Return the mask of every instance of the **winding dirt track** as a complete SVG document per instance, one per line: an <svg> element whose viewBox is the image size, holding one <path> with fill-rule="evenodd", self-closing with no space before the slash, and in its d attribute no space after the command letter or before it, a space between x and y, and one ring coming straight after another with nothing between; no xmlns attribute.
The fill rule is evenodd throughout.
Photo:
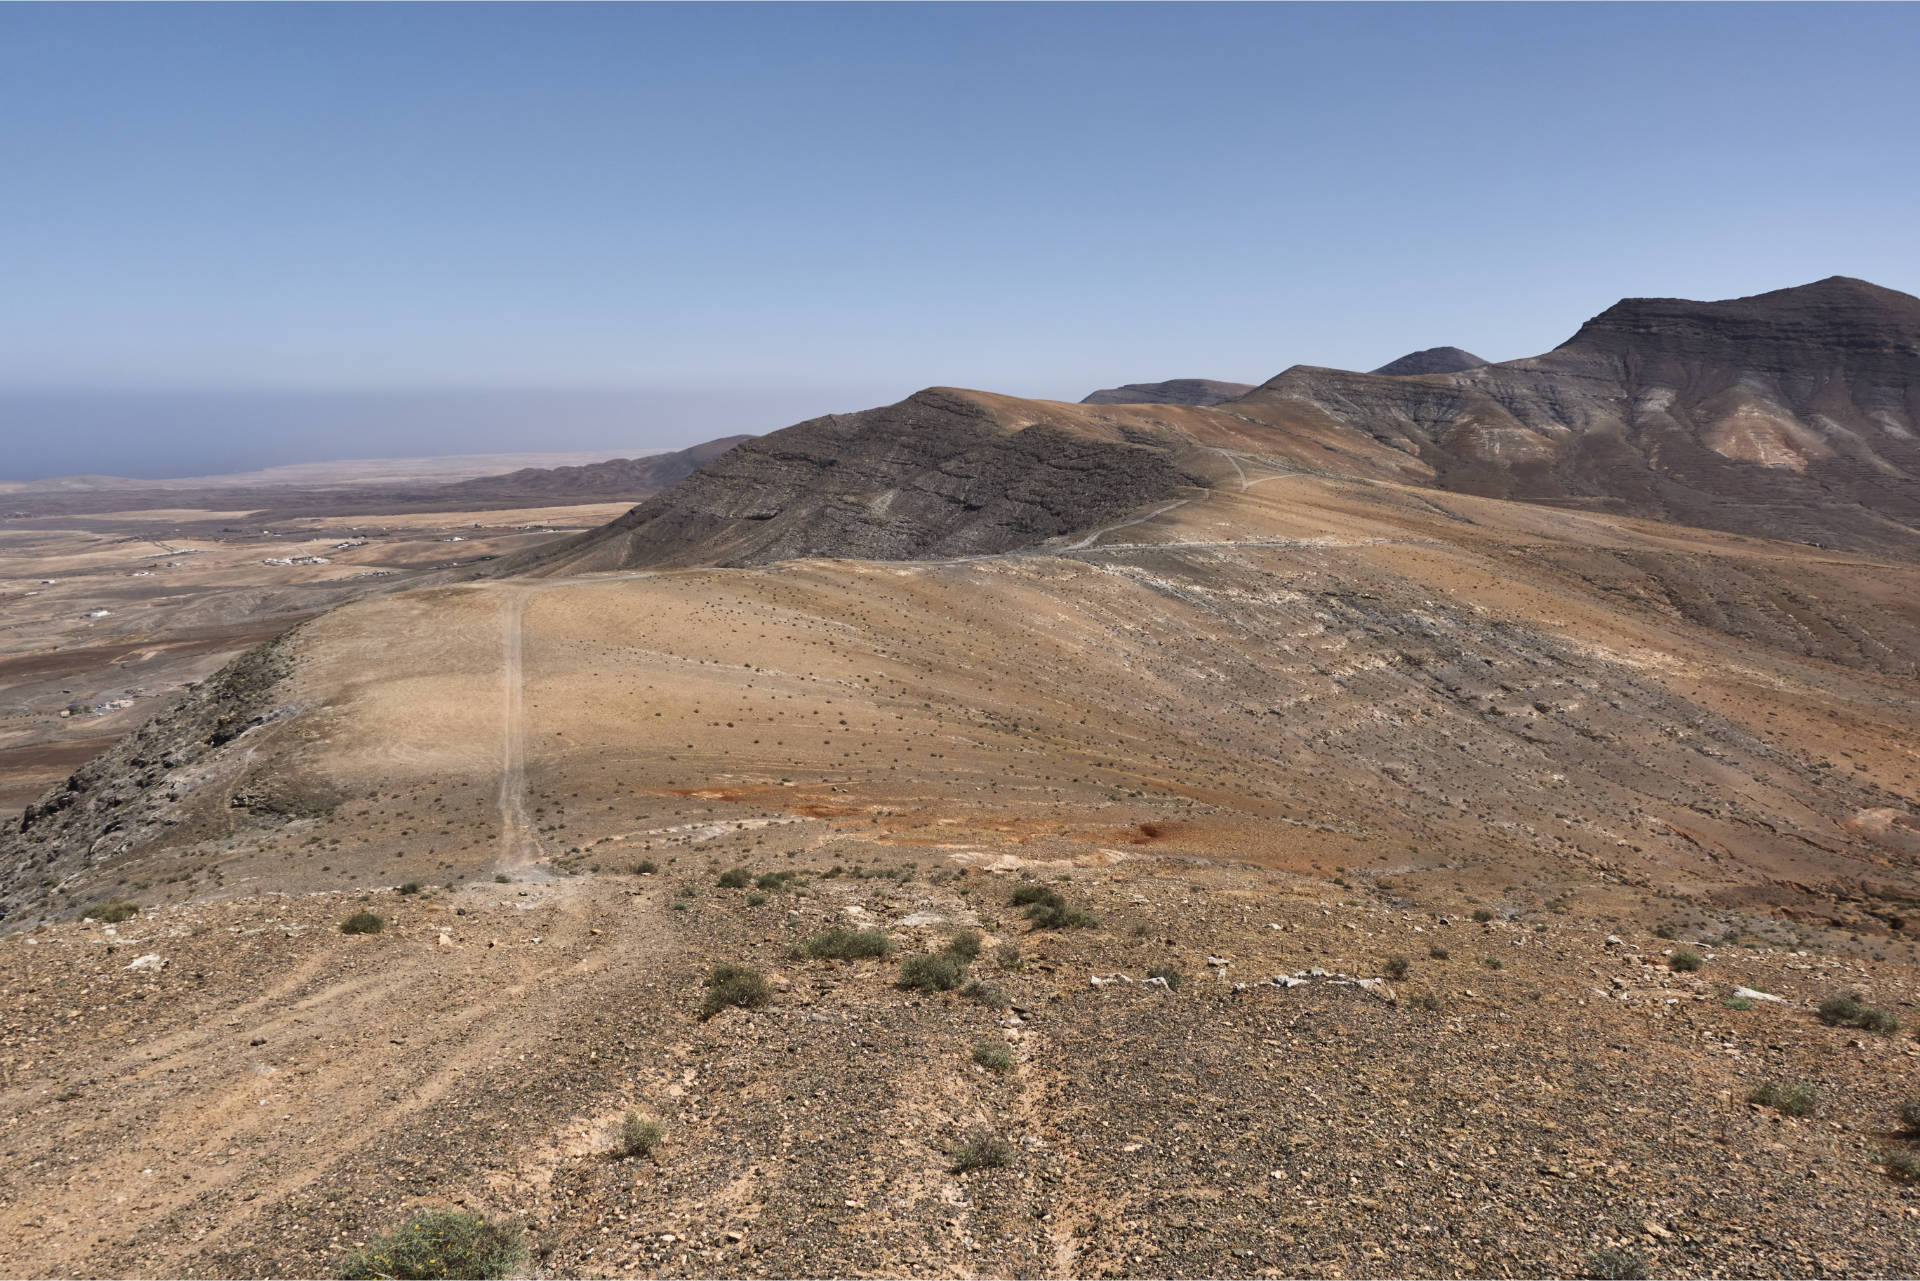
<svg viewBox="0 0 1920 1281"><path fill-rule="evenodd" d="M523 685L524 620L529 590L509 590L503 593L503 683L502 756L498 800L501 822L499 868L500 872L532 872L542 849L526 809L525 745L526 737Z"/></svg>

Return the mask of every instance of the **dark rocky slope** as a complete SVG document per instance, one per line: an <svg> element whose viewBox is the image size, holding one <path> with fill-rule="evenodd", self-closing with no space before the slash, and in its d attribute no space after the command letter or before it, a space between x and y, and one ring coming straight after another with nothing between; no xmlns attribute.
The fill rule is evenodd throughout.
<svg viewBox="0 0 1920 1281"><path fill-rule="evenodd" d="M1195 406L1210 406L1236 399L1255 389L1252 384L1190 378L1139 384L1130 384L1094 391L1079 403L1097 405L1138 404L1173 404Z"/></svg>
<svg viewBox="0 0 1920 1281"><path fill-rule="evenodd" d="M735 434L669 453L633 458L619 458L587 465L527 469L437 487L436 496L464 500L491 501L499 499L531 501L546 497L562 502L643 497L670 487L729 450L754 437Z"/></svg>
<svg viewBox="0 0 1920 1281"><path fill-rule="evenodd" d="M1371 373L1389 376L1411 376L1460 372L1485 365L1490 362L1458 347L1443 346L1412 352L1376 369Z"/></svg>
<svg viewBox="0 0 1920 1281"><path fill-rule="evenodd" d="M1722 302L1626 299L1584 325L1570 341L1540 357L1417 379L1296 366L1233 405L1235 412L1285 430L1344 425L1423 460L1444 488L1498 497L1574 504L1750 534L1920 554L1920 299L1838 276L1807 286Z"/></svg>

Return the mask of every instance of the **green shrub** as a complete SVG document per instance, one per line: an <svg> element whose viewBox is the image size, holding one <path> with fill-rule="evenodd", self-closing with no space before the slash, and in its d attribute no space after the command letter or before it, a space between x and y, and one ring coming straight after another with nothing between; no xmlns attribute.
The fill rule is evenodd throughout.
<svg viewBox="0 0 1920 1281"><path fill-rule="evenodd" d="M634 875L650 875L659 872L659 865L652 859L642 859L633 864L631 870Z"/></svg>
<svg viewBox="0 0 1920 1281"><path fill-rule="evenodd" d="M412 895L421 892L422 886L418 881L410 881L405 883L398 888L397 893L404 896Z"/></svg>
<svg viewBox="0 0 1920 1281"><path fill-rule="evenodd" d="M1897 1033L1900 1027L1898 1019L1891 1012L1867 1005L1862 993L1856 991L1824 1000L1816 1007L1820 1019L1832 1025L1854 1027L1889 1035Z"/></svg>
<svg viewBox="0 0 1920 1281"><path fill-rule="evenodd" d="M1649 1277L1650 1267L1648 1259L1637 1251L1623 1248L1606 1248L1594 1252L1588 1259L1584 1276L1600 1281L1645 1281Z"/></svg>
<svg viewBox="0 0 1920 1281"><path fill-rule="evenodd" d="M1494 918L1494 914L1491 910L1484 908L1474 909L1472 914L1472 918L1475 922L1482 923L1486 923L1491 922Z"/></svg>
<svg viewBox="0 0 1920 1281"><path fill-rule="evenodd" d="M1067 902L1057 891L1045 886L1023 886L1015 891L1012 901L1015 906L1023 906L1034 930L1098 926L1097 917Z"/></svg>
<svg viewBox="0 0 1920 1281"><path fill-rule="evenodd" d="M1662 923L1653 930L1654 934L1661 939L1671 941L1677 938L1677 928L1669 923Z"/></svg>
<svg viewBox="0 0 1920 1281"><path fill-rule="evenodd" d="M343 921L339 927L342 933L353 935L377 934L384 929L385 922L379 915L368 911L360 911L352 914Z"/></svg>
<svg viewBox="0 0 1920 1281"><path fill-rule="evenodd" d="M1920 1155L1905 1149L1890 1149L1884 1153L1882 1158L1891 1176L1906 1182L1920 1182Z"/></svg>
<svg viewBox="0 0 1920 1281"><path fill-rule="evenodd" d="M1448 960L1450 957L1450 952L1448 948L1438 945L1433 945L1428 950L1428 954L1431 959L1442 960Z"/></svg>
<svg viewBox="0 0 1920 1281"><path fill-rule="evenodd" d="M710 1019L728 1007L759 1008L771 1001L771 990L761 972L748 967L724 963L714 968L704 983L706 991L702 1006L702 1017Z"/></svg>
<svg viewBox="0 0 1920 1281"><path fill-rule="evenodd" d="M1404 980L1410 971L1410 959L1400 954L1391 957L1384 963L1383 972L1387 977L1396 980Z"/></svg>
<svg viewBox="0 0 1920 1281"><path fill-rule="evenodd" d="M339 1275L348 1281L387 1279L461 1278L489 1281L510 1276L524 1258L520 1225L512 1220L492 1220L475 1213L436 1208L413 1215L394 1231L376 1238L342 1262Z"/></svg>
<svg viewBox="0 0 1920 1281"><path fill-rule="evenodd" d="M1669 960L1669 969L1678 972L1694 972L1700 970L1704 964L1704 959L1696 952L1689 950L1679 950Z"/></svg>
<svg viewBox="0 0 1920 1281"><path fill-rule="evenodd" d="M943 950L967 963L973 962L981 953L983 940L979 931L965 930L953 935L944 946Z"/></svg>
<svg viewBox="0 0 1920 1281"><path fill-rule="evenodd" d="M800 951L804 956L815 959L830 958L846 960L869 957L884 957L893 953L894 945L885 932L878 929L856 931L841 927L834 927L814 936L802 945Z"/></svg>
<svg viewBox="0 0 1920 1281"><path fill-rule="evenodd" d="M780 870L761 874L754 880L755 888L765 891L777 891L785 888L789 882L797 879L799 873L789 870Z"/></svg>
<svg viewBox="0 0 1920 1281"><path fill-rule="evenodd" d="M1424 1011L1437 1012L1444 1009L1444 1002L1438 994L1431 992L1422 992L1412 998L1412 1003L1415 1007Z"/></svg>
<svg viewBox="0 0 1920 1281"><path fill-rule="evenodd" d="M663 1122L645 1117L637 1111L630 1111L625 1114L621 1129L621 1152L628 1156L652 1156L664 1138L665 1128Z"/></svg>
<svg viewBox="0 0 1920 1281"><path fill-rule="evenodd" d="M493 879L496 883L502 884L506 884L510 883L510 877L503 873L496 873Z"/></svg>
<svg viewBox="0 0 1920 1281"><path fill-rule="evenodd" d="M117 924L132 918L140 912L140 907L135 903L124 901L98 903L84 910L81 915L107 924Z"/></svg>
<svg viewBox="0 0 1920 1281"><path fill-rule="evenodd" d="M746 888L752 881L752 875L746 868L736 867L720 874L716 882L721 888L734 889Z"/></svg>
<svg viewBox="0 0 1920 1281"><path fill-rule="evenodd" d="M768 900L768 895L763 892L752 892L745 896L745 901L748 906L763 906Z"/></svg>
<svg viewBox="0 0 1920 1281"><path fill-rule="evenodd" d="M1002 970L1016 971L1022 968L1023 960L1020 948L1017 943L1009 941L996 946L994 953L994 961Z"/></svg>
<svg viewBox="0 0 1920 1281"><path fill-rule="evenodd" d="M978 1131L959 1144L952 1153L952 1173L965 1173L976 1170L998 1168L1010 1164L1015 1154L1012 1145L1002 1138L987 1131Z"/></svg>
<svg viewBox="0 0 1920 1281"><path fill-rule="evenodd" d="M966 975L966 963L953 954L944 951L936 953L909 957L901 964L899 986L906 989L929 991L950 991L960 986Z"/></svg>
<svg viewBox="0 0 1920 1281"><path fill-rule="evenodd" d="M1170 990L1174 990L1178 988L1183 980L1181 972L1170 963L1162 963L1148 969L1147 974L1148 979L1163 979Z"/></svg>
<svg viewBox="0 0 1920 1281"><path fill-rule="evenodd" d="M1905 1102L1902 1106L1899 1114L1902 1125L1910 1133L1920 1133L1920 1096Z"/></svg>
<svg viewBox="0 0 1920 1281"><path fill-rule="evenodd" d="M1756 1008L1756 1004L1751 998L1736 996L1730 998L1724 1003L1727 1008L1737 1011L1744 1012L1750 1011Z"/></svg>
<svg viewBox="0 0 1920 1281"><path fill-rule="evenodd" d="M1814 1110L1817 1099L1816 1092L1810 1083L1803 1081L1783 1082L1769 1082L1752 1091L1747 1098L1750 1102L1776 1110L1784 1114L1800 1117L1810 1115Z"/></svg>
<svg viewBox="0 0 1920 1281"><path fill-rule="evenodd" d="M1487 968L1494 970L1503 970L1506 966L1506 961L1500 957L1494 956L1488 956L1483 958L1483 962Z"/></svg>
<svg viewBox="0 0 1920 1281"><path fill-rule="evenodd" d="M1001 989L993 985L974 980L966 983L960 991L961 996L992 1009L1006 1009L1010 1004L1010 1000Z"/></svg>
<svg viewBox="0 0 1920 1281"><path fill-rule="evenodd" d="M975 1045L972 1052L972 1057L977 1064L996 1073L1005 1073L1013 1067L1014 1058L1011 1048L1003 1043L992 1041L982 1041Z"/></svg>

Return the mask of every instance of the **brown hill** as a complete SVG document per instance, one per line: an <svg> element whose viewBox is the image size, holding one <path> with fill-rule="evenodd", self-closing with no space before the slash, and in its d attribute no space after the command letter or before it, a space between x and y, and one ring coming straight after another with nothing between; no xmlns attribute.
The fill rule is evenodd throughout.
<svg viewBox="0 0 1920 1281"><path fill-rule="evenodd" d="M1372 371L1375 375L1410 376L1458 372L1485 365L1490 362L1458 347L1443 346L1412 352Z"/></svg>
<svg viewBox="0 0 1920 1281"><path fill-rule="evenodd" d="M1141 384L1130 384L1095 391L1082 400L1081 404L1175 404L1197 406L1209 406L1236 399L1255 388L1251 384L1192 378Z"/></svg>

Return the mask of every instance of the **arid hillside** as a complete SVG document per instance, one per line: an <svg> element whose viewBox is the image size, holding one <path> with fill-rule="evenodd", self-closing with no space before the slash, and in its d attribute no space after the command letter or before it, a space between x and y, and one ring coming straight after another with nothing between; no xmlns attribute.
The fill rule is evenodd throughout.
<svg viewBox="0 0 1920 1281"><path fill-rule="evenodd" d="M310 1275L422 1204L516 1214L541 1274L1568 1275L1610 1250L1668 1273L1911 1274L1914 1200L1886 1171L1919 1050L1912 1037L1825 1025L1809 1005L1850 990L1912 1025L1920 858L1918 571L1895 561L1373 482L1303 476L1239 461L1244 476L1067 547L915 563L844 560L472 583L360 601L302 625L50 796L4 844L12 920L59 920L5 939L11 1174L0 1186L0 1227L22 1274ZM985 933L971 991L903 987L967 927ZM884 931L892 959L797 959L791 950L831 928ZM765 994L703 1018L703 974L723 962L763 973ZM1818 1101L1804 1119L1745 1101L1764 1085L1806 1080ZM651 1156L618 1155L628 1110L665 1125ZM108 899L146 909L118 926L74 923L74 906ZM1011 899L1016 889L1058 895L1063 911L1036 929ZM355 909L393 919L371 939L335 928Z"/></svg>

